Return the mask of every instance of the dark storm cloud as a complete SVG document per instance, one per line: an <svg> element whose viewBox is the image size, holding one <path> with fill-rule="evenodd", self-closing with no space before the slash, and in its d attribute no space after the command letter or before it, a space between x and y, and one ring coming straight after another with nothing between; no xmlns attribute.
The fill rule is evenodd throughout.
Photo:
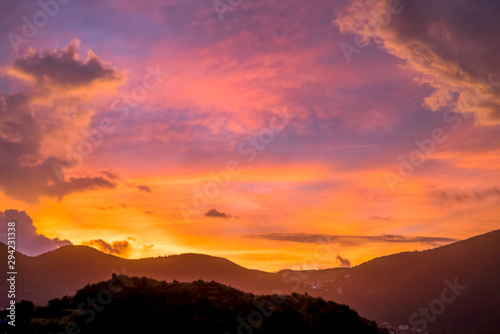
<svg viewBox="0 0 500 334"><path fill-rule="evenodd" d="M47 52L40 52L34 51L30 52L24 57L15 60L13 66L14 70L18 71L35 79L37 85L43 85L48 82L61 86L69 86L76 87L89 85L98 80L111 81L120 80L120 76L116 71L108 65L102 62L93 52L89 52L86 62L81 61L78 57L78 52L80 41L75 39L70 45L59 51Z"/></svg>
<svg viewBox="0 0 500 334"><path fill-rule="evenodd" d="M72 128L73 115L66 120L61 120L62 116L57 107L49 108L41 112L35 109L34 104L35 95L33 91L9 93L0 92L0 189L7 195L13 198L30 202L36 202L40 196L52 196L61 199L68 194L102 188L111 189L116 187L112 172L108 172L105 177L83 176L64 178L64 170L67 166L62 157L42 155L42 144L56 132L73 132L76 128ZM41 53L33 51L23 58L15 60L13 68L17 75L21 72L25 75L35 78L37 87L42 89L47 80L60 84L63 90L71 86L89 87L94 80L118 80L115 70L106 68L95 56L90 55L85 64L77 59L78 43L74 42L61 51L55 51L51 53Z"/></svg>
<svg viewBox="0 0 500 334"><path fill-rule="evenodd" d="M226 219L233 216L229 215L228 215L224 212L219 212L219 211L215 209L212 209L208 211L204 214L204 216L214 218L219 218Z"/></svg>
<svg viewBox="0 0 500 334"><path fill-rule="evenodd" d="M115 184L102 177L73 177L68 180L59 180L53 166L54 163L61 163L56 158L50 157L43 159L39 153L44 136L42 127L35 119L32 109L29 104L29 97L21 92L10 95L5 95L0 92L0 187L8 196L30 202L36 202L41 195L50 196L61 198L71 193L102 188L114 188Z"/></svg>
<svg viewBox="0 0 500 334"><path fill-rule="evenodd" d="M342 32L358 34L364 38L373 42L393 55L406 61L409 69L418 76L418 81L433 88L435 92L424 101L431 110L446 108L462 112L475 112L478 122L487 125L500 124L500 64L497 56L500 51L500 45L497 41L500 31L497 15L500 11L500 2L491 0L463 1L440 0L432 1L395 1L399 5L394 7L387 21L388 6L394 0L353 0L348 7L340 7L336 23Z"/></svg>

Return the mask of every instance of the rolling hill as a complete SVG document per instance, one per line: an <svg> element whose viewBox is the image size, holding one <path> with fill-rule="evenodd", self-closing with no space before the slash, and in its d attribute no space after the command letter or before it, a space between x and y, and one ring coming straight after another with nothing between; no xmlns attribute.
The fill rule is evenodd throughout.
<svg viewBox="0 0 500 334"><path fill-rule="evenodd" d="M324 270L309 273L308 282L324 282L325 277L335 277L335 286L341 288L342 294L335 289L313 289L306 287L300 290L348 305L357 310L361 315L380 322L389 321L394 324L412 325L409 320L413 314L413 323L422 328L426 324L425 329L430 333L498 333L500 326L500 259L500 231L494 231L489 233L435 249L419 252L409 252L378 258L344 271L339 275L338 270ZM427 316L421 308L429 310Z"/></svg>
<svg viewBox="0 0 500 334"><path fill-rule="evenodd" d="M354 311L347 306L301 294L283 295L254 295L214 282L197 281L190 283L168 283L145 278L121 276L114 276L111 280L92 285L88 285L73 296L52 300L47 307L34 309L27 302L17 306L23 313L14 330L6 324L0 325L0 329L10 329L9 333L36 333L40 334L78 332L101 334L118 333L154 333L158 332L173 333L263 333L317 334L330 333L382 334L387 332L378 329L376 323L362 318Z"/></svg>

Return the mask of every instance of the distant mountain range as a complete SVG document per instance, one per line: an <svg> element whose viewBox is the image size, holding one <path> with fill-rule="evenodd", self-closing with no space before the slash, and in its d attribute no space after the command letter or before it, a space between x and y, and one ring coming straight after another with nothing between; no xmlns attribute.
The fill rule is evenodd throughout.
<svg viewBox="0 0 500 334"><path fill-rule="evenodd" d="M408 252L377 258L353 268L340 268L312 271L296 271L286 270L276 273L245 269L225 259L199 254L187 254L156 258L129 260L106 254L85 246L67 246L36 257L28 257L18 253L16 257L18 302L22 299L30 300L39 305L45 305L52 298L73 295L81 286L108 279L112 273L151 277L159 280L189 282L199 280L214 281L256 294L304 292L350 306L362 316L380 323L389 322L394 326L405 326L425 329L430 333L476 333L480 334L499 333L500 321L500 230L434 249L420 252ZM0 280L0 290L7 291L7 280ZM6 261L0 261L0 270L7 272ZM6 246L1 243L0 248L2 254L6 254Z"/></svg>

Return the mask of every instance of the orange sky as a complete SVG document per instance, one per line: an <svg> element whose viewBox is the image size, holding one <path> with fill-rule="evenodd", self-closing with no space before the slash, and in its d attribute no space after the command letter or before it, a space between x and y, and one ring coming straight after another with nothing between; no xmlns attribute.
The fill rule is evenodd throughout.
<svg viewBox="0 0 500 334"><path fill-rule="evenodd" d="M500 172L499 99L495 62L457 44L458 39L492 49L494 34L464 35L451 19L440 24L447 37L440 36L430 22L419 21L410 46L403 23L413 18L412 7L393 15L391 23L374 35L354 27L370 19L371 11L358 0L346 5L336 1L318 1L305 9L298 0L289 4L244 2L221 21L215 11L192 1L163 3L156 0L141 6L128 1L72 5L81 18L96 17L95 26L73 18L73 11L55 17L36 37L1 52L0 65L0 210L26 211L30 218L20 238L42 240L46 248L27 247L26 252L34 254L69 243L90 245L116 255L133 258L193 252L225 257L243 266L273 271L289 267L319 268L340 266L337 255L355 265L381 255L432 248L498 228L500 190L497 180ZM342 43L354 44L354 31L363 34L370 44L347 57ZM14 18L37 8L12 6L9 11ZM328 240L331 253L318 253L320 240ZM20 24L5 16L11 28ZM381 1L371 9L380 9Z"/></svg>

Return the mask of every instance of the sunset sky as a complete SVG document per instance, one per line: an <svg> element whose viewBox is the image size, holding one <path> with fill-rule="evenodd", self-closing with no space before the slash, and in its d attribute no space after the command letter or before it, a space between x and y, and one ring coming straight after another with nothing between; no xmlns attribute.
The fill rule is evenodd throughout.
<svg viewBox="0 0 500 334"><path fill-rule="evenodd" d="M155 0L144 2L124 0L66 0L6 1L0 7L0 221L16 220L20 251L33 256L67 244L85 244L118 256L137 258L194 252L224 257L245 267L273 271L285 268L318 268L357 265L378 256L432 248L500 228L500 82L498 1L322 0L311 1L237 0ZM331 253L317 251L321 243L328 243Z"/></svg>

